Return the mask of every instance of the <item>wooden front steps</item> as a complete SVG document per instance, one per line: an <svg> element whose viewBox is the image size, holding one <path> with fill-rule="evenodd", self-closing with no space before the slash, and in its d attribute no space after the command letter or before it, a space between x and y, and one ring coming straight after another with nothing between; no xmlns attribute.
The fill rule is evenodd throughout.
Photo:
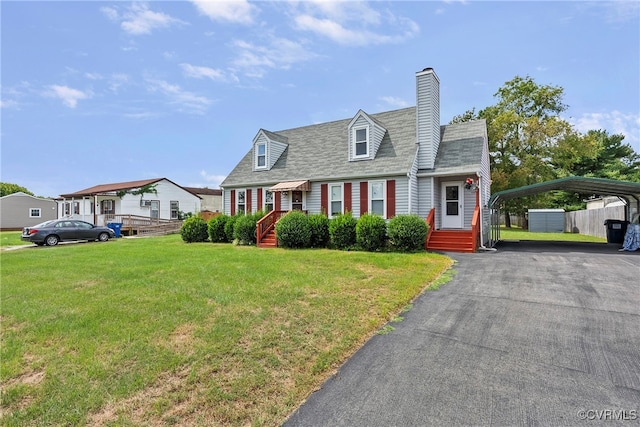
<svg viewBox="0 0 640 427"><path fill-rule="evenodd" d="M476 251L472 230L433 230L426 245L427 250L432 250L450 252L466 252L470 253Z"/></svg>
<svg viewBox="0 0 640 427"><path fill-rule="evenodd" d="M263 248L273 248L277 247L277 240L274 229L272 229L264 236L260 242L258 242L257 246Z"/></svg>

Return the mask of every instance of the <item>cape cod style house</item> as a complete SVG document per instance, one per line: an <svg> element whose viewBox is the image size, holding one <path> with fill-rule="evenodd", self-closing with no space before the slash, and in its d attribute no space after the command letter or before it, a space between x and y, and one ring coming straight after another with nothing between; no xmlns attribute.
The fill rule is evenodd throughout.
<svg viewBox="0 0 640 427"><path fill-rule="evenodd" d="M255 137L251 148L221 184L223 192L223 210L225 214L248 213L263 209L272 212L258 223L258 246L266 246L274 242L273 223L287 211L297 209L313 213L326 213L329 217L349 211L357 218L366 212L378 214L388 219L400 214L417 214L430 223L430 230L425 247L436 250L474 251L488 241L490 216L487 206L490 196L490 172L486 124L483 120L440 126L439 78L432 68L426 68L416 74L416 106L397 110L373 114L360 110L352 118L274 132L260 129Z"/></svg>

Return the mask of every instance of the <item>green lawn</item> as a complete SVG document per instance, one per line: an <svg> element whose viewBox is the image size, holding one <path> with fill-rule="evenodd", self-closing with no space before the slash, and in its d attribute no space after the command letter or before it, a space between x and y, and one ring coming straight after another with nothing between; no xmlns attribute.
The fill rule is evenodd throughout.
<svg viewBox="0 0 640 427"><path fill-rule="evenodd" d="M1 424L6 426L49 425L133 426L138 425L278 425L356 349L375 332L392 330L387 323L452 265L449 257L424 253L411 254L269 249L206 243L185 245L178 235L23 249L1 252L1 319L0 380L2 384Z"/></svg>
<svg viewBox="0 0 640 427"><path fill-rule="evenodd" d="M531 232L515 227L508 229L504 227L501 227L500 232L500 240L531 240L554 241L590 242L596 242L601 243L606 242L606 239L592 236L574 233L553 233Z"/></svg>
<svg viewBox="0 0 640 427"><path fill-rule="evenodd" d="M8 231L4 232L0 232L0 247L4 248L5 247L14 246L27 245L31 244L29 242L25 242L21 240L21 231Z"/></svg>

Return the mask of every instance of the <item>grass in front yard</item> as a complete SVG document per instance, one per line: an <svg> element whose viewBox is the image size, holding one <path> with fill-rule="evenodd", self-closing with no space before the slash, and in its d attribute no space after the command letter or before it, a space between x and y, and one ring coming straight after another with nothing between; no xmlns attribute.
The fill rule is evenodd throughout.
<svg viewBox="0 0 640 427"><path fill-rule="evenodd" d="M0 233L0 247L5 248L3 247L15 246L28 245L33 243L22 241L21 238L21 231L4 231Z"/></svg>
<svg viewBox="0 0 640 427"><path fill-rule="evenodd" d="M605 243L607 239L588 235L573 233L554 233L530 232L517 227L507 228L501 225L500 232L500 240L530 240L553 241L587 242Z"/></svg>
<svg viewBox="0 0 640 427"><path fill-rule="evenodd" d="M2 425L269 425L279 425L334 369L451 266L451 259L435 254L410 254L268 249L217 244L184 244L178 235L153 238L112 240L106 243L86 243L3 252L1 263L1 337Z"/></svg>

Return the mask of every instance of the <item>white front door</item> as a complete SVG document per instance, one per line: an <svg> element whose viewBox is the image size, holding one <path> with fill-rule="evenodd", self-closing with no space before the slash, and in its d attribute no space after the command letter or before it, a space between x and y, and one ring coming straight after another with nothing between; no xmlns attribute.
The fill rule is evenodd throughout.
<svg viewBox="0 0 640 427"><path fill-rule="evenodd" d="M462 192L463 184L460 182L442 182L442 189L441 228L463 228L463 196Z"/></svg>

